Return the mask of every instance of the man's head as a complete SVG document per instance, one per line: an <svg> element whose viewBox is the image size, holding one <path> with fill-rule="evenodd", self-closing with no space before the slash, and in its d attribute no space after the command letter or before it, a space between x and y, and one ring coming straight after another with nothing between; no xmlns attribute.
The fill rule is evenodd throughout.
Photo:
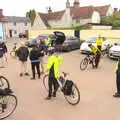
<svg viewBox="0 0 120 120"><path fill-rule="evenodd" d="M40 45L41 44L41 40L40 39L36 41L37 45Z"/></svg>
<svg viewBox="0 0 120 120"><path fill-rule="evenodd" d="M21 41L21 47L25 47L25 42Z"/></svg>

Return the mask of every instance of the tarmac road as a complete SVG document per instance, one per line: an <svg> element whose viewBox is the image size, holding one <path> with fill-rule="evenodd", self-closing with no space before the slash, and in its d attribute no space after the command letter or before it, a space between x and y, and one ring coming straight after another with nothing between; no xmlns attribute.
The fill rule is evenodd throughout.
<svg viewBox="0 0 120 120"><path fill-rule="evenodd" d="M50 100L52 101L47 101L44 99L47 95L47 94L43 86L42 80L30 80L30 77L19 77L20 69L19 61L10 57L8 58L9 62L6 68L0 70L0 74L3 75L8 78L15 95L17 96L18 100L18 105L16 111L8 118L5 120L120 120L120 99L116 99L112 97L112 96L115 91L116 84L115 81L115 61L109 59L105 57L101 60L100 67L96 70L91 69L91 67L84 71L81 71L79 67L80 62L83 57L84 56L80 55L79 50L63 54L64 58L63 64L61 66L61 71L69 72L70 74L69 78L75 81L81 93L81 100L79 104L75 106L72 106L66 102L63 95L60 93L57 94L57 98ZM29 71L31 74L30 63L29 65Z"/></svg>

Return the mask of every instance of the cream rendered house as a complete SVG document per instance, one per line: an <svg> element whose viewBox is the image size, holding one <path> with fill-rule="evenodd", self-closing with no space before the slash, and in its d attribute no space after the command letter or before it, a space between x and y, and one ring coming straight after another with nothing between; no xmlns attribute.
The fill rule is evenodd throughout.
<svg viewBox="0 0 120 120"><path fill-rule="evenodd" d="M48 29L50 27L54 27L52 28L59 27L68 27L74 25L81 24L94 23L98 23L99 25L101 17L102 16L108 16L112 14L114 10L112 9L111 5L99 6L98 7L90 6L80 7L80 5L79 0L75 0L74 3L74 4L71 8L69 0L67 0L66 5L66 9L61 11L52 12L51 8L49 6L48 13L36 13L36 17L32 29Z"/></svg>

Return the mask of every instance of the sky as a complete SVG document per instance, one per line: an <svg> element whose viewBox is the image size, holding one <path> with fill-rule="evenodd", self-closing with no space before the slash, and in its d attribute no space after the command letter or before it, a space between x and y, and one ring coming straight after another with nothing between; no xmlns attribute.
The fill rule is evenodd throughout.
<svg viewBox="0 0 120 120"><path fill-rule="evenodd" d="M38 12L47 12L47 9L50 5L52 9L52 11L53 11L65 9L65 4L67 0L0 0L0 8L4 9L3 10L3 14L6 16L25 16L26 12L30 10L30 9L34 9ZM85 6L92 5L97 6L111 4L113 8L118 7L116 8L120 8L120 1L118 0L80 0L80 6ZM73 5L74 0L69 0L71 5Z"/></svg>

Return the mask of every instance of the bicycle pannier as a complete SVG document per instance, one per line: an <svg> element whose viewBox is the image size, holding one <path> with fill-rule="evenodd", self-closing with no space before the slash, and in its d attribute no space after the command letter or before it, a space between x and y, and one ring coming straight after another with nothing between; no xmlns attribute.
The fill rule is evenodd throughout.
<svg viewBox="0 0 120 120"><path fill-rule="evenodd" d="M72 87L74 83L70 80L66 80L65 84L62 91L63 91L64 95L69 95L67 96L71 95L72 91Z"/></svg>

